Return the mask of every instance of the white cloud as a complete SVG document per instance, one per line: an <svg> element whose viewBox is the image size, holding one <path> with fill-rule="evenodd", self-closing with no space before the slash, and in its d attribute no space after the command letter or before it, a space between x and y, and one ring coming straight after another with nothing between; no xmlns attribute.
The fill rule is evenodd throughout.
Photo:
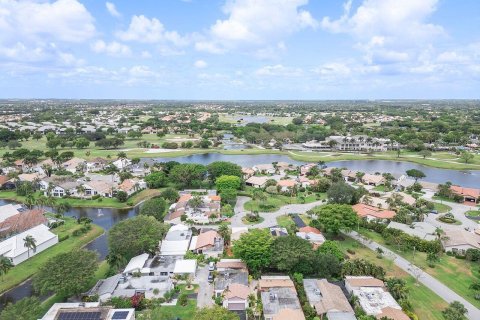
<svg viewBox="0 0 480 320"><path fill-rule="evenodd" d="M110 2L106 2L105 4L108 12L114 17L121 17L121 14L117 9L114 3Z"/></svg>
<svg viewBox="0 0 480 320"><path fill-rule="evenodd" d="M313 72L322 76L332 76L330 75L339 76L346 76L351 74L351 70L349 66L343 63L333 62L332 63L328 63L324 64L321 66L312 70Z"/></svg>
<svg viewBox="0 0 480 320"><path fill-rule="evenodd" d="M255 73L258 76L274 76L279 77L277 76L284 77L298 77L302 75L303 73L301 69L300 68L296 68L286 67L280 64L276 64L278 65L271 65L262 67L256 70Z"/></svg>
<svg viewBox="0 0 480 320"><path fill-rule="evenodd" d="M124 41L135 41L145 43L168 43L177 46L184 46L188 44L188 40L180 35L175 31L167 31L162 23L156 18L149 19L143 15L138 16L134 15L131 20L129 27L126 31L121 31L116 34L118 38Z"/></svg>
<svg viewBox="0 0 480 320"><path fill-rule="evenodd" d="M127 56L131 54L131 50L130 49L127 45L114 41L107 43L102 40L98 40L94 43L93 43L91 47L94 52L99 53L105 53L109 55L116 56Z"/></svg>
<svg viewBox="0 0 480 320"><path fill-rule="evenodd" d="M352 4L351 0L344 4L344 13L338 20L333 20L329 17L324 17L321 23L322 27L330 31L337 33L343 32L352 34L361 41L370 41L375 38L391 44L396 40L402 40L409 43L430 40L430 38L445 33L441 26L426 22L427 18L436 11L438 0L404 0L400 1L396 0L364 0L362 4L358 7L355 13L351 14Z"/></svg>
<svg viewBox="0 0 480 320"><path fill-rule="evenodd" d="M253 0L232 0L227 2L223 9L228 18L223 20L218 20L210 28L206 39L197 41L195 46L197 50L206 51L212 53L221 53L238 48L254 49L266 46L280 42L283 38L292 33L306 27L315 28L318 26L318 22L313 18L309 12L300 8L308 3L308 0L265 0L261 1Z"/></svg>
<svg viewBox="0 0 480 320"><path fill-rule="evenodd" d="M194 62L194 66L197 68L202 69L202 68L206 68L208 64L203 60L198 60Z"/></svg>
<svg viewBox="0 0 480 320"><path fill-rule="evenodd" d="M76 0L59 0L51 3L47 2L3 0L0 3L0 44L6 44L12 41L37 41L42 42L49 41L82 42L89 39L94 36L95 32L94 19L84 6Z"/></svg>

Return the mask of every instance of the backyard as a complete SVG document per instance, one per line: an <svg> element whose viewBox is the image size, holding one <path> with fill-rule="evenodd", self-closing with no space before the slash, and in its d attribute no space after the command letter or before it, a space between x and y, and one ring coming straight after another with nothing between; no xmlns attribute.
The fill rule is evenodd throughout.
<svg viewBox="0 0 480 320"><path fill-rule="evenodd" d="M62 220L65 220L65 224L56 228L51 230L51 231L59 236L59 240L68 236L68 238L34 256L9 270L7 274L2 277L2 281L0 281L0 292L3 292L16 286L29 278L37 272L39 268L47 262L51 258L61 253L69 252L84 246L102 234L105 231L99 226L92 224L92 228L87 233L80 236L73 236L72 234L75 230L80 229L83 225L77 224L76 219L66 217Z"/></svg>
<svg viewBox="0 0 480 320"><path fill-rule="evenodd" d="M299 192L297 195L292 197L284 195L278 194L269 194L265 193L266 199L253 199L245 203L244 208L249 211L268 212L272 212L276 211L281 207L290 204L294 204L309 203L317 201L326 199L326 193L321 193ZM251 197L253 193L253 188L247 188L246 191Z"/></svg>

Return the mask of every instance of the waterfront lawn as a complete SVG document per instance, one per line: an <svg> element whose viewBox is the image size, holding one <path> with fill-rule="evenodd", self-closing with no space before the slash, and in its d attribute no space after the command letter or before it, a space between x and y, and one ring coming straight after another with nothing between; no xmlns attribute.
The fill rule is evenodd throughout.
<svg viewBox="0 0 480 320"><path fill-rule="evenodd" d="M439 320L444 319L441 312L444 309L449 305L435 293L425 286L421 284L415 284L415 279L407 273L395 265L393 261L385 257L381 259L376 258L377 253L367 248L358 242L348 237L347 237L343 241L339 241L340 246L351 259L359 258L364 259L383 267L386 271L388 277L396 277L405 279L410 290L409 299L418 318L424 320ZM356 254L351 254L347 252L347 249L352 250Z"/></svg>
<svg viewBox="0 0 480 320"><path fill-rule="evenodd" d="M449 206L445 204L441 203L434 202L434 209L438 211L438 213L445 213L450 212L452 208Z"/></svg>
<svg viewBox="0 0 480 320"><path fill-rule="evenodd" d="M59 238L63 238L67 235L69 236L66 240L62 241L16 266L11 269L7 274L3 276L0 282L0 292L3 292L16 286L23 282L35 274L41 266L45 264L50 258L62 253L69 252L84 246L102 234L105 231L99 226L92 224L92 229L87 233L81 236L77 237L72 236L72 233L77 229L81 227L81 225L77 224L75 219L67 217L64 217L65 225L52 230L52 232L59 235Z"/></svg>
<svg viewBox="0 0 480 320"><path fill-rule="evenodd" d="M410 250L406 251L404 248L399 248L395 245L387 244L381 235L372 231L360 228L359 233L376 242L384 246L408 260L444 284L477 307L480 307L480 301L474 299L474 291L469 289L470 284L477 278L479 277L478 270L478 263L474 263L463 259L459 259L445 254L440 257L440 261L436 263L434 268L429 267L426 260L427 254L425 253L416 251L415 254Z"/></svg>

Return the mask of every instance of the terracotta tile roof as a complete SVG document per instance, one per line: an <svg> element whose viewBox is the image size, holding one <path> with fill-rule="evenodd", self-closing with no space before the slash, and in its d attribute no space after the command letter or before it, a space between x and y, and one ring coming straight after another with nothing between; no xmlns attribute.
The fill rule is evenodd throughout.
<svg viewBox="0 0 480 320"><path fill-rule="evenodd" d="M249 294L251 293L249 287L242 284L237 283L233 283L228 286L228 288L225 292L225 297L226 299L239 298L245 300L247 300Z"/></svg>
<svg viewBox="0 0 480 320"><path fill-rule="evenodd" d="M296 310L285 308L286 309L281 309L277 314L272 317L272 320L305 320L305 316L301 310Z"/></svg>
<svg viewBox="0 0 480 320"><path fill-rule="evenodd" d="M317 285L322 297L320 301L314 304L314 306L318 314L324 314L332 310L352 313L353 315L353 310L351 306L340 287L334 284L329 283L325 278L321 280L317 280Z"/></svg>
<svg viewBox="0 0 480 320"><path fill-rule="evenodd" d="M167 221L173 220L182 216L185 212L185 210L183 209L178 209L180 210L176 210L166 215L167 216L163 219Z"/></svg>
<svg viewBox="0 0 480 320"><path fill-rule="evenodd" d="M451 185L450 190L456 194L464 196L466 196L474 198L480 198L480 189L469 188L465 188L458 186L452 186Z"/></svg>
<svg viewBox="0 0 480 320"><path fill-rule="evenodd" d="M6 219L0 223L0 237L4 237L11 234L21 233L38 225L47 223L47 219L45 218L43 209L34 209L23 212L17 214Z"/></svg>
<svg viewBox="0 0 480 320"><path fill-rule="evenodd" d="M299 228L299 232L310 233L321 234L321 232L316 228L310 226L306 226L306 227Z"/></svg>
<svg viewBox="0 0 480 320"><path fill-rule="evenodd" d="M262 177L253 176L246 180L247 185L248 184L257 185L261 186L265 184L268 179L268 177L260 176Z"/></svg>
<svg viewBox="0 0 480 320"><path fill-rule="evenodd" d="M177 202L186 202L192 198L192 195L190 194L184 194L182 195L181 195Z"/></svg>
<svg viewBox="0 0 480 320"><path fill-rule="evenodd" d="M216 231L212 230L199 234L198 239L197 237L196 249L202 248L208 246L214 246L216 238L220 238L220 236Z"/></svg>
<svg viewBox="0 0 480 320"><path fill-rule="evenodd" d="M237 261L233 260L234 261L228 261L226 258L225 260L217 262L217 265L216 263L217 268L234 269L247 269L247 267L245 263L241 261Z"/></svg>
<svg viewBox="0 0 480 320"><path fill-rule="evenodd" d="M396 212L391 210L385 210L381 209L361 203L360 203L353 206L352 205L352 209L361 217L372 216L379 219L392 219L396 214Z"/></svg>
<svg viewBox="0 0 480 320"><path fill-rule="evenodd" d="M278 287L278 288L282 287L291 288L295 291L295 287L293 281L289 279L268 278L261 278L259 281L259 287L261 290L265 290L265 289Z"/></svg>
<svg viewBox="0 0 480 320"><path fill-rule="evenodd" d="M4 175L0 175L0 186L4 184L8 181L11 179L8 176Z"/></svg>
<svg viewBox="0 0 480 320"><path fill-rule="evenodd" d="M401 310L390 307L385 307L387 308L383 308L381 313L377 314L376 317L378 319L385 317L392 320L407 320L411 319Z"/></svg>
<svg viewBox="0 0 480 320"><path fill-rule="evenodd" d="M208 197L213 201L221 201L221 196L217 195L209 195Z"/></svg>
<svg viewBox="0 0 480 320"><path fill-rule="evenodd" d="M366 277L358 276L360 277L352 276L346 276L345 281L346 285L347 283L352 287L384 287L384 282L378 279L371 277Z"/></svg>
<svg viewBox="0 0 480 320"><path fill-rule="evenodd" d="M277 182L278 186L285 187L294 187L296 185L296 181L294 180L281 180Z"/></svg>
<svg viewBox="0 0 480 320"><path fill-rule="evenodd" d="M363 181L366 183L375 183L377 184L382 182L383 180L384 182L384 178L382 175L378 175L366 174L362 177L362 181Z"/></svg>

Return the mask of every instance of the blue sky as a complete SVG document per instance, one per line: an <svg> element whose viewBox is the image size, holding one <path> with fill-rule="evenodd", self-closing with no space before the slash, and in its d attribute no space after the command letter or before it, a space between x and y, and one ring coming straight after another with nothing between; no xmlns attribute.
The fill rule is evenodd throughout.
<svg viewBox="0 0 480 320"><path fill-rule="evenodd" d="M121 98L144 99L358 99L409 98L480 98L480 0L345 0L155 0L119 1L81 0L33 1L0 0L0 98Z"/></svg>

